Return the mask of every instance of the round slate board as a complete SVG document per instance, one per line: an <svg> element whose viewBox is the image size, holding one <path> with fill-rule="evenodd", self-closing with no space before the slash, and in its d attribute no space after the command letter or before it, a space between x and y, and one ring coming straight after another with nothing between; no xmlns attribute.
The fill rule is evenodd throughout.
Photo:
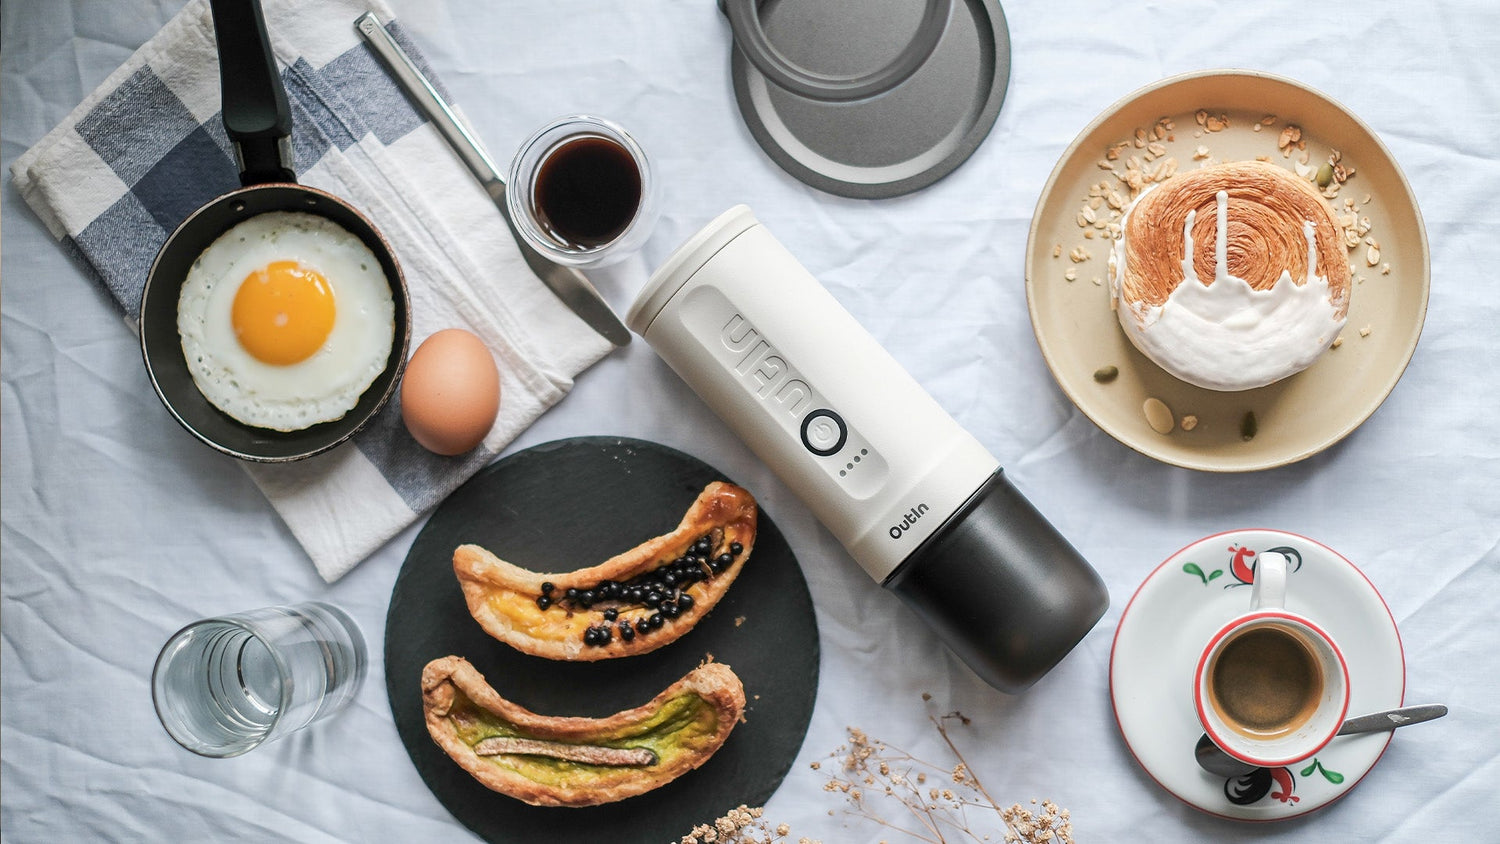
<svg viewBox="0 0 1500 844"><path fill-rule="evenodd" d="M682 638L649 654L590 663L557 662L525 655L489 637L469 613L452 568L452 551L460 544L475 542L520 567L552 572L589 567L674 528L704 485L726 477L701 461L658 444L632 439L592 437L561 440L515 453L482 470L443 502L416 538L395 584L386 624L385 661L388 694L398 732L420 775L446 809L478 835L495 844L538 841L671 840L741 804L761 806L780 784L800 748L813 708L818 678L819 644L812 602L803 575L784 538L762 510L753 554L719 605ZM744 684L747 700L745 719L706 765L648 794L601 806L582 808L537 808L484 788L439 749L425 730L419 676L430 660L454 654L469 660L501 695L540 714L600 717L643 704L702 662L708 654L733 668Z"/></svg>

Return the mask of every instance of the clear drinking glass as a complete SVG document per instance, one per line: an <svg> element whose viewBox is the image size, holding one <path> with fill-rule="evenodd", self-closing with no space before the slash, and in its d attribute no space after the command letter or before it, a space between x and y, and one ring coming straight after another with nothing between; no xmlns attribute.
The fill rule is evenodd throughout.
<svg viewBox="0 0 1500 844"><path fill-rule="evenodd" d="M558 264L587 268L609 265L638 250L648 238L658 217L659 187L648 158L636 140L617 123L587 114L558 118L539 129L522 144L512 162L508 177L507 204L513 223L522 237L542 254ZM568 220L557 212L566 212L583 227L583 237L575 237ZM580 191L567 196L570 185ZM591 146L598 155L588 156ZM601 227L591 231L590 223Z"/></svg>
<svg viewBox="0 0 1500 844"><path fill-rule="evenodd" d="M170 736L188 750L206 757L234 757L339 712L354 698L366 674L367 654L363 634L344 611L323 602L306 603L264 608L195 621L174 634L157 657L152 679L153 699L158 716Z"/></svg>

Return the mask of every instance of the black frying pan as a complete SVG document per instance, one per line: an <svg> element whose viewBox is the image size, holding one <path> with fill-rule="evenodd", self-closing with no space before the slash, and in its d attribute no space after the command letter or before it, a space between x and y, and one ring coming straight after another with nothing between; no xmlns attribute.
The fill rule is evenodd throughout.
<svg viewBox="0 0 1500 844"><path fill-rule="evenodd" d="M290 137L293 119L273 57L258 0L210 0L220 61L224 127L233 145L243 187L221 196L193 213L177 227L158 253L145 285L139 320L143 357L153 387L172 416L199 440L226 454L257 462L288 462L320 453L348 439L383 407L397 386L410 343L409 300L402 272L388 243L366 217L334 195L295 183ZM177 300L189 267L202 251L228 229L254 215L274 211L317 213L357 236L376 256L391 287L395 308L396 338L383 372L362 395L357 405L340 419L290 433L248 426L219 411L198 391L188 369L177 330Z"/></svg>

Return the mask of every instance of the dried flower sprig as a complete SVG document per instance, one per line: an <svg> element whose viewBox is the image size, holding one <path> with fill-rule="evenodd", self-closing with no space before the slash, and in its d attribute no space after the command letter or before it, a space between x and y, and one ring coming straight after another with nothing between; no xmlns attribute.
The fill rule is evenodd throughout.
<svg viewBox="0 0 1500 844"><path fill-rule="evenodd" d="M849 743L836 749L830 758L839 761L839 770L829 774L824 791L843 793L852 807L852 814L895 832L932 844L949 844L956 841L986 841L981 821L970 815L994 813L1005 829L1004 841L1020 844L1075 844L1070 812L1049 800L1032 800L1035 810L1015 804L1005 808L991 797L950 736L947 722L956 720L967 726L969 719L956 711L942 716L928 716L958 762L949 769L923 760L897 747L872 738L857 727L848 727ZM875 804L894 799L905 811L899 820L888 820Z"/></svg>
<svg viewBox="0 0 1500 844"><path fill-rule="evenodd" d="M741 805L711 823L698 825L680 839L680 844L782 844L789 842L790 828L785 822L772 828L763 818L763 808L751 808ZM822 844L804 837L799 839L797 844Z"/></svg>
<svg viewBox="0 0 1500 844"><path fill-rule="evenodd" d="M957 711L940 716L927 716L958 762L950 768L924 761L897 747L871 737L858 727L847 727L848 743L835 749L828 757L836 762L823 787L826 792L843 794L852 808L850 814L904 836L932 844L952 844L959 841L990 842L981 820L971 820L970 811L982 816L993 812L1004 828L1003 841L1018 844L1075 844L1070 812L1050 800L1030 800L1031 808L1016 803L1004 808L991 797L949 734L948 722L956 720L967 727L971 720ZM679 844L791 844L788 824L771 825L763 819L763 809L740 806L710 824L698 825ZM887 820L878 806L893 799L906 811L895 820ZM796 844L822 844L804 837ZM824 763L814 761L811 768L824 771Z"/></svg>

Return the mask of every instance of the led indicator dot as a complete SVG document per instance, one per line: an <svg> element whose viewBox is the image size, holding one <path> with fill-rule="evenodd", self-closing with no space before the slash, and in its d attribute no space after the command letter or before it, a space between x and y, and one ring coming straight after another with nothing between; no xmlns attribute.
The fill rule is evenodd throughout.
<svg viewBox="0 0 1500 844"><path fill-rule="evenodd" d="M853 458L853 463L857 463L861 462L861 457L857 455Z"/></svg>
<svg viewBox="0 0 1500 844"><path fill-rule="evenodd" d="M863 457L868 455L868 450L866 449L861 449L860 453Z"/></svg>
<svg viewBox="0 0 1500 844"><path fill-rule="evenodd" d="M843 470L840 470L839 474L841 478L847 475L847 471Z"/></svg>

